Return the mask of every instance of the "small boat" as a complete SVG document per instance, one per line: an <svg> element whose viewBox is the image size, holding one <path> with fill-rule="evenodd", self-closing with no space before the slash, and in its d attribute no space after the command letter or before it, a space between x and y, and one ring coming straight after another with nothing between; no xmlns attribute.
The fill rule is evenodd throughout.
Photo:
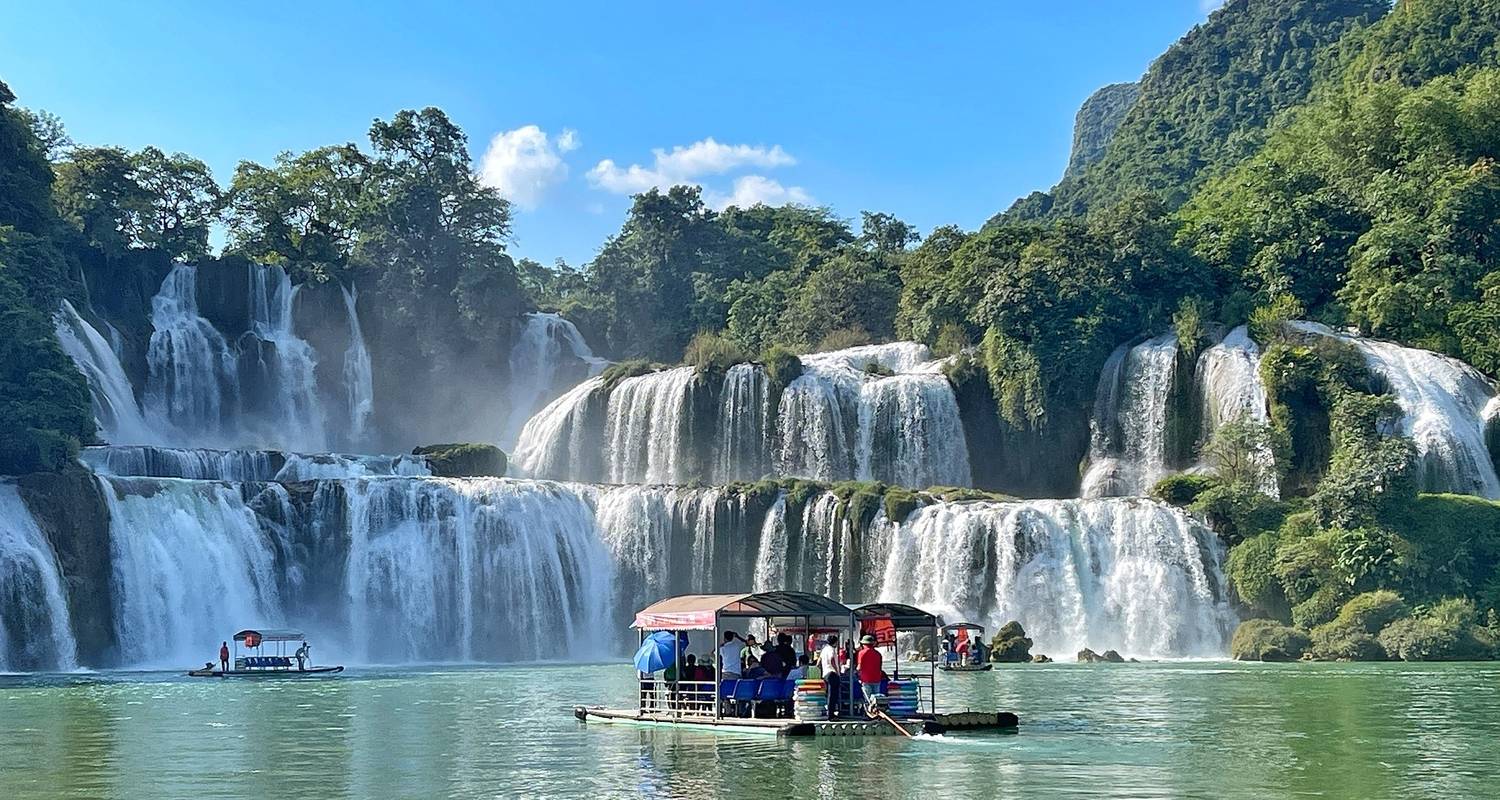
<svg viewBox="0 0 1500 800"><path fill-rule="evenodd" d="M190 670L186 673L189 677L233 678L292 678L330 676L344 671L343 665L315 666L310 663L310 648L303 633L289 630L247 629L233 635L232 669L225 670L210 661L202 668ZM301 642L300 646L290 656L285 653L288 642Z"/></svg>
<svg viewBox="0 0 1500 800"><path fill-rule="evenodd" d="M951 648L944 651L942 660L937 667L946 672L983 672L993 670L993 665L985 656L983 642L985 630L983 626L973 623L960 622L945 625L940 629L944 640L952 643ZM967 642L966 653L958 653L958 646Z"/></svg>

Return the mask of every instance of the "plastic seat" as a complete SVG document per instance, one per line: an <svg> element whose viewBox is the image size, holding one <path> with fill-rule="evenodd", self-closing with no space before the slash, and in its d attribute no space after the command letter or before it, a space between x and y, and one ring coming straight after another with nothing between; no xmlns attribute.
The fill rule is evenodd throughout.
<svg viewBox="0 0 1500 800"><path fill-rule="evenodd" d="M722 679L719 684L719 698L722 700L729 700L734 698L736 686L740 681L737 679Z"/></svg>
<svg viewBox="0 0 1500 800"><path fill-rule="evenodd" d="M755 679L741 679L736 684L733 695L733 699L737 701L751 701L755 700L762 681Z"/></svg>

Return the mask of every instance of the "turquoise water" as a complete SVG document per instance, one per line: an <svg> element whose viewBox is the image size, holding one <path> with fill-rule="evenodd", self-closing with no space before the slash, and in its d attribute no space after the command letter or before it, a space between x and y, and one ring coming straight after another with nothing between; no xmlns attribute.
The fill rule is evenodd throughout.
<svg viewBox="0 0 1500 800"><path fill-rule="evenodd" d="M1500 793L1500 665L1174 663L1110 665L1024 665L979 674L939 675L940 708L1014 709L1023 720L1018 734L968 735L918 741L895 738L794 740L577 723L569 712L574 704L624 705L632 696L633 672L619 665L357 670L332 679L229 683L141 673L0 678L0 798L146 798L691 797L1020 797L1085 796L1176 797L1493 797Z"/></svg>

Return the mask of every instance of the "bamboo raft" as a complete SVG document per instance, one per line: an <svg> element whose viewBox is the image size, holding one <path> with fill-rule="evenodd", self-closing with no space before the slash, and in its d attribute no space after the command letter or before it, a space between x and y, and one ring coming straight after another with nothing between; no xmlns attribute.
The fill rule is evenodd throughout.
<svg viewBox="0 0 1500 800"><path fill-rule="evenodd" d="M851 719L817 720L746 718L715 718L685 715L643 713L633 710L577 706L573 714L579 721L607 724L623 724L647 727L670 727L682 729L796 737L819 736L896 736L903 735L895 727L881 720ZM895 720L907 729L933 735L956 731L975 732L1012 732L1018 729L1019 718L1011 712L989 712L966 711L953 713L942 713Z"/></svg>

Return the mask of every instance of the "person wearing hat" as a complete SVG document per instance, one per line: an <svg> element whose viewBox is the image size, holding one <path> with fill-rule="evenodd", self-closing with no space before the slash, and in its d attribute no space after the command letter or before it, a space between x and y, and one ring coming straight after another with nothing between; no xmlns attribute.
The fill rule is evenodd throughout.
<svg viewBox="0 0 1500 800"><path fill-rule="evenodd" d="M861 646L856 654L855 662L857 676L866 699L879 693L883 674L883 657L876 645L876 639L873 635L867 634L861 637Z"/></svg>

